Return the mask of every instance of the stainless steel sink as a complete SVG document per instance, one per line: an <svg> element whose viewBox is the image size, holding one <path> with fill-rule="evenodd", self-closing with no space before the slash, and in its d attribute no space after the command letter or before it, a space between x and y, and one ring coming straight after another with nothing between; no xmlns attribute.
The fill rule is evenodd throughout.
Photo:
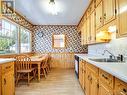
<svg viewBox="0 0 127 95"><path fill-rule="evenodd" d="M120 62L118 60L114 59L102 58L98 58L94 59L92 58L88 58L91 60L97 62Z"/></svg>

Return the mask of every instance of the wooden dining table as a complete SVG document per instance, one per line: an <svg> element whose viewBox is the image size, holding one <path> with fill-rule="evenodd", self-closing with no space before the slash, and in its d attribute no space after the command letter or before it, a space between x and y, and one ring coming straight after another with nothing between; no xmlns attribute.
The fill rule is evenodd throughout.
<svg viewBox="0 0 127 95"><path fill-rule="evenodd" d="M31 64L36 65L37 65L38 71L38 81L40 81L40 67L42 62L46 59L46 55L36 55L38 56L33 56L29 57L31 58Z"/></svg>

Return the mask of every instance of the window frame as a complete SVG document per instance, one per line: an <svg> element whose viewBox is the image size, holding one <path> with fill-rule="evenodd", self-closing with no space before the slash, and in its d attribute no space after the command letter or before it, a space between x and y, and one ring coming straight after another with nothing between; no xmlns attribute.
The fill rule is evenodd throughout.
<svg viewBox="0 0 127 95"><path fill-rule="evenodd" d="M0 18L0 20L4 20L16 26L18 31L17 32L17 39L16 43L17 43L16 49L16 53L12 53L0 54L0 56L5 55L9 55L20 54L31 53L32 51L32 31L31 31L28 29L16 23L11 20L8 19L4 17L2 18ZM29 52L25 52L21 53L20 50L21 50L20 41L20 28L23 28L29 31L30 33L30 51Z"/></svg>
<svg viewBox="0 0 127 95"><path fill-rule="evenodd" d="M19 53L21 54L26 53L28 53L32 52L32 35L31 31L27 29L22 26L20 26L19 33ZM21 52L21 43L20 39L21 35L20 37L21 28L23 28L23 29L28 31L30 34L30 51L26 52Z"/></svg>
<svg viewBox="0 0 127 95"><path fill-rule="evenodd" d="M64 34L53 34L52 37L52 48L57 49L62 49L66 48L66 35ZM54 40L55 42L54 36L57 35L64 35L64 47L54 47Z"/></svg>

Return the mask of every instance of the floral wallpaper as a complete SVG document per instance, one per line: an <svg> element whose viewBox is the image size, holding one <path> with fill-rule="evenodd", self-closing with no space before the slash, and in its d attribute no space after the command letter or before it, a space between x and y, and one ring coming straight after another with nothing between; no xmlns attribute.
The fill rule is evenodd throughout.
<svg viewBox="0 0 127 95"><path fill-rule="evenodd" d="M81 43L81 37L79 33L77 31L77 27L75 26L54 26L50 25L52 26L34 26L34 32L32 37L33 41L33 43L32 41L33 45L32 48L34 52L43 53L48 53L53 52L58 53L65 52L69 52L82 53L87 52L87 46L82 46ZM65 34L66 36L66 48L60 49L56 49L52 48L52 38L53 34Z"/></svg>

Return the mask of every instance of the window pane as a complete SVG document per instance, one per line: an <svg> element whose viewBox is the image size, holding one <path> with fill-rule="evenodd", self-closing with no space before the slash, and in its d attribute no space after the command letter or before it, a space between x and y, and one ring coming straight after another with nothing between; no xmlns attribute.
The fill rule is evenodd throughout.
<svg viewBox="0 0 127 95"><path fill-rule="evenodd" d="M20 34L20 41L21 51L20 49L21 53L30 52L31 50L31 36L30 32L25 29L22 28Z"/></svg>
<svg viewBox="0 0 127 95"><path fill-rule="evenodd" d="M2 28L0 31L0 54L6 54L13 53L17 53L17 49L16 45L17 41L16 43L17 39L17 27L11 23L7 21L3 20L2 19L2 23L5 23L5 25L4 28L2 25ZM12 31L10 26L12 25L16 28ZM1 24L3 25L4 25L4 24Z"/></svg>

